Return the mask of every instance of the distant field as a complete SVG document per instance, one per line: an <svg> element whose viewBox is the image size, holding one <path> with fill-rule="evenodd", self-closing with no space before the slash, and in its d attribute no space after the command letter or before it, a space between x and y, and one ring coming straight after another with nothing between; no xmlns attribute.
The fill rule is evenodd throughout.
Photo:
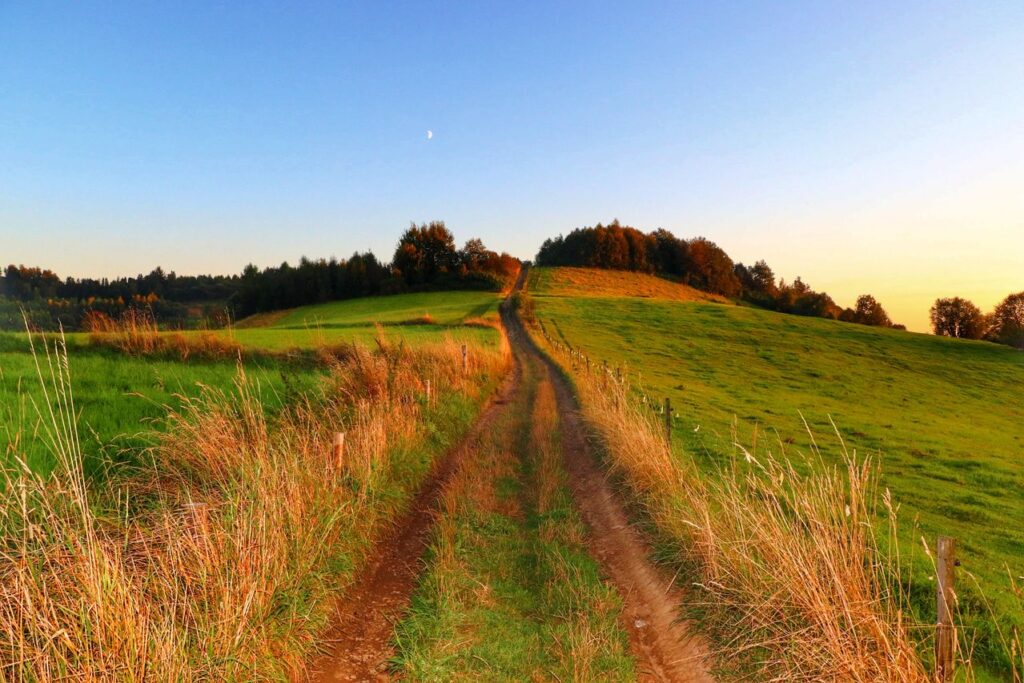
<svg viewBox="0 0 1024 683"><path fill-rule="evenodd" d="M459 341L488 345L498 344L499 336L495 329L473 324L485 320L496 320L500 295L493 292L454 291L409 294L355 299L308 306L267 314L259 314L241 321L231 333L244 347L281 350L293 347L308 347L350 341L372 343L377 334L377 323L385 327L384 336L416 344L438 341L448 335Z"/></svg>
<svg viewBox="0 0 1024 683"><path fill-rule="evenodd" d="M159 426L157 421L166 414L166 406L180 406L180 396L197 396L203 386L227 390L232 387L237 376L236 361L181 361L132 357L110 349L90 348L77 339L69 343L69 363L75 407L78 412L79 435L89 470L94 470L100 450L119 460L118 451L147 443L142 434ZM32 470L44 473L53 468L55 460L48 450L44 427L32 402L45 414L47 410L35 364L25 334L0 333L0 457L7 458L7 446L20 439ZM260 383L265 402L269 408L279 406L287 393L311 386L317 372L312 368L292 366L284 368L267 361L253 361L246 364L246 372ZM44 352L39 348L44 376L49 380L49 371Z"/></svg>
<svg viewBox="0 0 1024 683"><path fill-rule="evenodd" d="M371 326L375 323L390 324L415 321L428 314L437 325L458 325L469 319L497 315L497 308L501 298L497 293L476 291L450 291L421 293L361 298L306 306L283 312L270 322L270 326L280 328L302 328L314 326L333 328Z"/></svg>
<svg viewBox="0 0 1024 683"><path fill-rule="evenodd" d="M166 407L180 404L180 396L196 396L203 385L223 389L231 389L238 369L235 360L178 360L131 357L110 349L91 347L87 333L67 334L70 368L83 448L93 469L101 450L112 456L125 449L145 443L144 433L151 430L166 413ZM323 304L258 316L229 331L217 331L217 335L232 336L246 349L276 351L344 342L372 344L378 333L375 323L383 324L385 338L417 345L440 341L447 337L479 345L496 346L500 338L497 330L484 326L465 326L464 322L496 317L500 297L496 293L459 291L375 297ZM42 392L25 334L0 333L0 454L5 454L9 443L19 438L28 454L29 466L42 473L54 466L32 399L43 409ZM269 407L278 406L286 393L310 387L318 373L313 367L263 358L246 360L246 370L259 379ZM433 322L423 324L425 315Z"/></svg>
<svg viewBox="0 0 1024 683"><path fill-rule="evenodd" d="M737 439L748 447L755 423L762 429L761 442L786 442L789 454L809 453L809 440L800 417L806 418L826 458L839 461L839 447L829 421L832 417L850 448L880 459L883 481L901 507L904 553L916 555L922 567L921 535L933 542L939 532L957 537L960 543L965 584L968 572L976 575L1005 624L1024 625L1020 602L1012 596L1006 572L1024 576L1024 400L1024 355L1006 347L781 314L737 306L620 296L562 297L561 276L548 269L537 269L531 279L537 314L556 336L612 364L624 364L633 381L639 379L657 401L669 396L680 415L675 427L676 443L706 457L708 464L725 461L733 452L731 428L734 417L738 420ZM934 589L927 571L915 575L917 603L933 611ZM993 652L982 652L982 658L997 658Z"/></svg>

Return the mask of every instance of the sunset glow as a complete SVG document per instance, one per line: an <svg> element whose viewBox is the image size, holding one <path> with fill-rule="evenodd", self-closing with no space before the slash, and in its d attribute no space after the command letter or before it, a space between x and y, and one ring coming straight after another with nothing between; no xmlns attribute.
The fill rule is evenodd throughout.
<svg viewBox="0 0 1024 683"><path fill-rule="evenodd" d="M0 113L0 260L52 268L63 276L130 276L159 266L182 273L237 273L249 261L261 266L369 249L387 255L395 232L411 221L436 220L528 259L547 236L614 219L648 230L663 226L684 237L705 235L747 264L763 257L787 281L798 276L848 306L859 293L872 292L911 330L926 331L928 308L937 296L965 295L987 310L1005 294L1024 289L1024 5L995 2L982 6L878 3L849 7L751 5L742 12L679 6L645 10L508 8L348 10L325 4L294 13L278 8L246 9L231 18L238 27L227 42L219 9L196 12L133 8L109 15L84 8L3 7L0 11L0 87L7 95ZM371 55L367 47L378 39L391 48ZM595 49L615 34L616 50Z"/></svg>

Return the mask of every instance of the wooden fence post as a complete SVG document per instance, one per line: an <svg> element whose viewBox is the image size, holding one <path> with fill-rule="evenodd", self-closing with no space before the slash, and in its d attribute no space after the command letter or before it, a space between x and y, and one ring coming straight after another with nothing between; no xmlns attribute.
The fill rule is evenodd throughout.
<svg viewBox="0 0 1024 683"><path fill-rule="evenodd" d="M428 406L431 404L431 380L427 378L426 383L426 402Z"/></svg>
<svg viewBox="0 0 1024 683"><path fill-rule="evenodd" d="M942 683L953 680L956 637L953 619L956 557L956 542L954 538L940 535L937 546L936 581L937 585L937 621L935 646L936 666L936 680Z"/></svg>
<svg viewBox="0 0 1024 683"><path fill-rule="evenodd" d="M666 396L664 404L665 418L665 434L667 443L671 448L672 432L672 411L670 399Z"/></svg>
<svg viewBox="0 0 1024 683"><path fill-rule="evenodd" d="M463 376L468 375L468 349L467 344L463 343L461 347L462 361L462 366Z"/></svg>
<svg viewBox="0 0 1024 683"><path fill-rule="evenodd" d="M334 436L333 447L333 458L338 471L342 470L344 462L344 456L345 432L336 432Z"/></svg>

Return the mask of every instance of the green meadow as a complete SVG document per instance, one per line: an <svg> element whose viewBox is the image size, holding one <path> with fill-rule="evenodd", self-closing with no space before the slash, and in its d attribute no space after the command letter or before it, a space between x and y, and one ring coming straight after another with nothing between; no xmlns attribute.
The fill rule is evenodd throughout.
<svg viewBox="0 0 1024 683"><path fill-rule="evenodd" d="M737 453L736 442L750 448L757 427L759 447L782 451L811 468L811 433L827 463L842 462L842 447L833 422L850 450L879 462L882 482L899 506L902 557L914 568L909 580L912 601L926 619L934 612L934 584L920 539L933 546L938 534L952 535L959 541L961 601L968 631L977 634L976 658L998 670L1005 666L1005 657L985 600L1004 629L1024 626L1021 600L1013 594L1008 576L1024 576L1024 412L1024 354L1002 346L781 314L735 305L612 296L570 298L549 294L551 274L542 268L531 279L537 315L552 334L598 359L620 367L657 403L669 397L678 416L674 423L674 443L696 455L710 476Z"/></svg>
<svg viewBox="0 0 1024 683"><path fill-rule="evenodd" d="M151 442L152 432L161 428L161 419L185 398L197 396L204 387L230 391L239 375L237 360L182 360L166 357L140 357L90 345L87 333L67 334L68 359L78 428L87 471L98 474L108 462L131 461L133 452ZM252 318L238 328L215 333L234 337L245 349L277 352L347 342L371 345L380 333L388 340L416 345L451 339L478 345L497 346L499 332L478 322L495 317L500 296L491 292L459 292L424 293L357 299L309 306ZM0 456L9 461L15 447L31 469L44 474L55 466L46 427L50 422L43 385L52 392L46 356L40 339L36 341L37 356L33 357L25 333L0 333ZM313 365L274 355L256 355L243 361L248 376L258 381L266 408L276 410L294 395L314 387L319 372ZM37 371L37 357L46 382L40 382Z"/></svg>
<svg viewBox="0 0 1024 683"><path fill-rule="evenodd" d="M501 297L497 293L482 291L451 291L418 293L353 299L306 306L273 314L272 327L283 328L295 328L318 327L333 329L371 326L375 323L388 324L416 322L423 316L429 316L436 325L459 325L470 319L496 316Z"/></svg>
<svg viewBox="0 0 1024 683"><path fill-rule="evenodd" d="M372 344L382 330L385 338L403 341L412 345L436 342L448 337L456 341L492 346L497 345L501 335L485 323L496 320L500 295L493 292L467 291L404 294L354 299L313 305L267 314L260 314L241 321L229 334L246 348L278 351L293 348L306 348L345 342Z"/></svg>
<svg viewBox="0 0 1024 683"><path fill-rule="evenodd" d="M230 360L176 360L129 356L112 349L91 347L78 340L69 340L67 357L79 437L87 471L95 475L106 462L131 461L131 452L151 442L152 431L159 430L168 408L178 408L184 398L198 396L204 387L230 391L238 376L238 363ZM14 445L32 470L45 474L56 465L48 432L51 421L45 393L53 398L55 390L48 361L40 339L36 341L36 356L32 355L26 334L2 333L0 337L0 455L7 460ZM245 362L245 369L250 379L259 383L262 399L269 410L281 406L290 394L312 387L317 373L314 368L295 364L283 365L261 359Z"/></svg>

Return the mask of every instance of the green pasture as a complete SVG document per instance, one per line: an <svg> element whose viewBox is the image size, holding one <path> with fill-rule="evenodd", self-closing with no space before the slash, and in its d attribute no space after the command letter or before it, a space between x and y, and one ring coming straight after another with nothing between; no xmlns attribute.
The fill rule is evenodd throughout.
<svg viewBox="0 0 1024 683"><path fill-rule="evenodd" d="M238 375L238 364L233 361L181 361L129 356L111 349L90 347L77 341L69 341L68 364L79 435L87 470L95 474L101 462L129 460L131 450L150 442L147 434L158 428L169 407L180 406L182 397L198 396L204 386L225 390L232 389ZM1 333L0 338L0 456L7 462L17 452L35 472L46 473L56 465L47 431L51 422L44 391L54 394L50 367L40 341L36 341L38 362L43 375L41 380L25 334ZM261 359L246 362L245 369L250 379L259 382L262 397L268 408L273 409L283 404L291 394L313 387L317 370L296 364L283 365Z"/></svg>
<svg viewBox="0 0 1024 683"><path fill-rule="evenodd" d="M460 325L468 319L496 316L501 297L498 293L481 291L449 291L406 294L353 299L306 306L284 312L281 316L269 324L274 328L325 328L372 327L374 323L391 324L413 322L428 314L438 326Z"/></svg>
<svg viewBox="0 0 1024 683"><path fill-rule="evenodd" d="M90 344L87 333L71 333L66 338L79 435L90 473L99 470L101 462L130 459L130 451L148 443L153 428L158 429L168 407L179 406L182 397L198 395L203 386L230 390L238 374L236 360L179 360L172 357L136 357ZM425 292L421 293L359 299L309 306L262 316L252 321L258 325L214 332L237 339L245 349L278 352L348 342L372 345L380 333L391 342L418 345L451 339L483 346L496 346L501 338L494 328L462 324L468 320L495 316L500 297L492 292ZM25 333L0 333L0 455L8 462L16 451L34 471L46 473L55 465L46 430L50 420L36 366ZM318 371L309 364L254 354L244 362L246 373L258 380L268 409L279 407L292 394L313 387ZM50 373L41 340L37 340L38 357L48 386ZM428 314L432 322L425 325L420 319ZM187 330L186 335L204 334Z"/></svg>
<svg viewBox="0 0 1024 683"><path fill-rule="evenodd" d="M455 341L495 347L501 337L494 328L472 324L482 319L496 319L501 296L492 292L466 291L451 291L361 298L313 305L267 314L261 314L242 321L236 329L218 334L230 334L246 348L280 351L292 348L306 348L348 342L372 344L381 332L386 339L417 345L441 341L449 337Z"/></svg>
<svg viewBox="0 0 1024 683"><path fill-rule="evenodd" d="M827 461L841 462L841 446L830 421L836 424L848 448L880 462L882 486L889 489L900 509L902 553L913 565L911 598L923 615L934 614L934 583L922 550L922 536L932 545L939 534L953 535L959 541L961 599L969 632L977 634L976 657L998 670L1005 666L1005 656L984 601L988 600L1004 629L1024 626L1022 600L1013 595L1008 577L1024 576L1024 354L1002 346L788 315L740 306L619 297L565 298L545 294L544 278L534 277L537 315L552 333L596 359L618 365L658 403L669 396L677 413L673 441L705 463L709 476L735 453L734 437L749 448L757 425L762 447L784 450L797 461L810 452L809 428Z"/></svg>

